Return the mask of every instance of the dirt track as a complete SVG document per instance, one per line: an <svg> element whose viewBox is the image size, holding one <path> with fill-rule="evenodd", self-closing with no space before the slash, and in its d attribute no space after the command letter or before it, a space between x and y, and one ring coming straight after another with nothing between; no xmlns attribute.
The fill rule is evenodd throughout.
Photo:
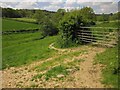
<svg viewBox="0 0 120 90"><path fill-rule="evenodd" d="M100 88L104 86L100 83L101 77L101 70L103 66L104 65L93 65L94 58L97 53L99 53L104 52L105 48L96 47L88 46L83 46L75 48L69 49L63 49L65 50L55 48L52 43L49 47L49 48L53 49L58 50L58 55L59 57L59 53L66 54L72 52L83 50L87 50L88 52L84 54L79 55L78 57L74 57L73 59L77 58L78 59L84 59L84 61L78 64L80 66L80 70L74 72L67 76L64 80L60 80L52 79L48 81L42 80L31 81L31 79L33 76L39 74L33 68L36 66L41 65L43 62L52 60L53 59L57 57L57 56L52 57L47 59L48 60L35 62L29 65L18 67L11 67L10 69L6 69L2 71L3 75L3 87L6 88L10 88L21 87L19 88L26 87L30 87L34 85L35 83L36 87L44 87L49 88L58 87L63 88L61 87L72 88L87 88L85 87L94 88ZM70 60L66 60L65 63L68 63L66 62Z"/></svg>

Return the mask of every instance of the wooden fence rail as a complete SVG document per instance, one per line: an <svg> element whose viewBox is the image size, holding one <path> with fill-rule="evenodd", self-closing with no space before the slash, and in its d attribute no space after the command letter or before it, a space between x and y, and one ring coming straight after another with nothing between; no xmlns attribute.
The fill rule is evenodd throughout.
<svg viewBox="0 0 120 90"><path fill-rule="evenodd" d="M81 29L79 30L77 30L77 35L80 40L84 42L89 43L100 45L105 46L113 47L117 44L118 40L118 31L119 29L118 28L106 27L81 27Z"/></svg>

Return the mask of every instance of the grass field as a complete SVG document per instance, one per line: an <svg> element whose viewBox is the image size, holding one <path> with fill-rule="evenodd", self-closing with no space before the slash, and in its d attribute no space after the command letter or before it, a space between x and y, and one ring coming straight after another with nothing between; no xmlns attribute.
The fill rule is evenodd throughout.
<svg viewBox="0 0 120 90"><path fill-rule="evenodd" d="M2 59L3 63L2 68L4 69L8 67L15 67L27 64L29 64L35 61L44 61L42 64L34 67L33 69L34 69L33 71L41 72L46 70L47 71L43 74L38 74L32 77L31 80L33 81L37 79L40 79L43 75L47 81L48 80L53 77L53 78L58 76L57 75L61 74L65 76L69 75L69 71L68 73L67 69L75 69L77 72L77 69L80 69L80 67L76 66L80 64L78 63L85 60L79 59L80 60L75 59L72 61L72 58L77 57L85 52L86 53L89 51L83 51L81 50L73 52L65 53L58 54L56 58L51 58L53 59L49 61L45 61L48 57L49 58L56 56L56 52L59 52L49 48L49 45L54 42L56 41L58 36L50 36L43 39L40 39L41 35L40 31L35 33L13 34L7 35L3 35L2 40L3 41L2 46L2 55L3 53ZM110 85L117 87L117 75L112 73L114 69L117 65L117 59L118 57L117 48L108 48L106 51L100 54L96 54L95 61L95 63L98 63L106 65L105 69L102 72L102 76L103 78L102 83L109 86ZM14 30L29 29L38 28L40 27L36 24L33 24L21 22L16 21L12 20L3 19L3 31ZM117 22L110 22L108 23L101 23L96 25L96 27L113 27L117 28L119 26L115 23ZM23 20L27 21L28 19L23 18ZM55 67L51 68L51 66L55 66ZM34 21L32 20L32 18L30 22ZM22 20L22 18L18 19L21 20ZM70 61L72 62L68 62L69 61ZM70 49L69 47L68 49ZM56 66L54 65L58 65ZM68 63L65 63L66 62ZM34 85L33 86L34 88Z"/></svg>
<svg viewBox="0 0 120 90"><path fill-rule="evenodd" d="M21 21L25 22L36 23L36 20L31 18L11 18L14 20Z"/></svg>
<svg viewBox="0 0 120 90"><path fill-rule="evenodd" d="M118 21L114 21L116 22L103 22L99 23L96 25L94 26L97 27L109 27L118 28L119 24L118 26Z"/></svg>
<svg viewBox="0 0 120 90"><path fill-rule="evenodd" d="M18 30L23 30L34 29L38 29L39 27L39 25L35 24L22 22L11 20L6 19L2 19L2 31L10 31L15 30L13 31Z"/></svg>
<svg viewBox="0 0 120 90"><path fill-rule="evenodd" d="M56 36L50 37L46 37L45 39L39 40L40 36L40 32L35 32L37 33L21 34L17 34L3 35L3 49L2 47L3 53L3 68L14 66L19 66L21 65L30 63L32 61L43 59L50 57L55 51L51 50L48 48L49 44L50 44L56 40Z"/></svg>

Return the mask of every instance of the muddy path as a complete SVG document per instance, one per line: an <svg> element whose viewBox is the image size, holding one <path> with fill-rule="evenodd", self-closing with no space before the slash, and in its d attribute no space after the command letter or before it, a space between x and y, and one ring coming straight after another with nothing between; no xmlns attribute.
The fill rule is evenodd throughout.
<svg viewBox="0 0 120 90"><path fill-rule="evenodd" d="M61 87L72 88L84 88L88 87L93 88L98 88L105 87L100 83L101 77L102 79L101 75L102 65L95 65L93 64L94 58L96 55L97 54L105 51L105 48L96 47L88 46L82 46L74 48L68 49L59 49L54 47L54 44L52 44L48 47L50 48L58 51L56 55L43 61L41 61L33 62L32 64L19 67L12 67L8 69L6 69L2 71L3 85L2 83L3 88L17 88L15 87L24 88L24 87L26 88L34 86L37 87L41 88L42 87L51 88L58 87L63 88ZM31 78L36 75L43 72L38 72L34 69L37 65L38 66L42 65L42 63L50 61L62 55L73 52L80 51L83 50L87 50L88 52L80 55L76 57L71 58L74 59L84 59L84 61L77 64L80 66L80 70L76 71L75 72L70 74L66 77L65 76L64 80L51 79L47 81L40 79L34 80L36 81L31 81ZM62 63L67 63L71 60L67 59L64 59L66 60ZM50 67L51 68L55 66Z"/></svg>

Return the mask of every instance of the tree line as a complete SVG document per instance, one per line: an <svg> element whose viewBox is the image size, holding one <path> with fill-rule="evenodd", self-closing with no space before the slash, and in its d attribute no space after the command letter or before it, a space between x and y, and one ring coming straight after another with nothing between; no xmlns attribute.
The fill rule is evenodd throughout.
<svg viewBox="0 0 120 90"><path fill-rule="evenodd" d="M2 8L2 17L7 18L23 18L21 17L35 18L36 13L39 11L40 11L46 14L46 15L55 14L58 12L62 12L61 11L61 9L58 9L57 12L50 11L37 9L36 10L34 9L18 9L6 8ZM97 21L105 21L118 20L118 14L120 13L113 13L107 14L101 13L103 14L96 14L91 17L94 17L94 20ZM87 14L87 17L90 18L89 14ZM62 11L64 11L65 13L65 11L63 8ZM86 9L81 9L84 10ZM86 11L87 13L87 8ZM84 12L83 10L82 12Z"/></svg>
<svg viewBox="0 0 120 90"><path fill-rule="evenodd" d="M60 34L60 37L58 39L58 43L60 46L61 47L69 47L69 45L83 43L85 42L79 40L77 36L77 30L84 26L91 26L96 24L96 21L100 22L112 20L118 20L118 14L120 13L102 14L95 14L93 9L90 7L85 7L81 9L77 9L67 10L67 11L64 9L59 9L55 12L43 10L37 9L38 10L32 9L18 9L6 8L2 8L2 17L5 18L23 18L23 17L27 18L31 18L36 19L37 24L41 25L40 26L40 29L43 37L50 36L58 34Z"/></svg>

